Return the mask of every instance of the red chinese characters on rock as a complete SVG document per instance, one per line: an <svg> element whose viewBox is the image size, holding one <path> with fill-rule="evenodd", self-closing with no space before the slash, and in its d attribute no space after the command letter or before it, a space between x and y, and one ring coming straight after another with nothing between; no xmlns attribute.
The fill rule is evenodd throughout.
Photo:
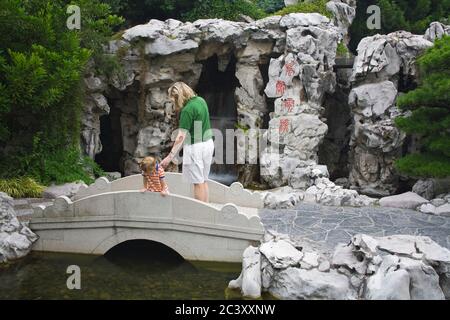
<svg viewBox="0 0 450 320"><path fill-rule="evenodd" d="M281 133L285 133L289 132L289 123L290 125L289 119L285 118L284 118L280 120L279 127L279 132Z"/></svg>
<svg viewBox="0 0 450 320"><path fill-rule="evenodd" d="M292 98L289 98L282 100L282 106L283 110L287 111L289 113L293 112L295 104L295 100Z"/></svg>
<svg viewBox="0 0 450 320"><path fill-rule="evenodd" d="M285 71L287 76L294 76L295 74L295 62L293 61L290 62L284 65Z"/></svg>
<svg viewBox="0 0 450 320"><path fill-rule="evenodd" d="M282 95L280 96L284 95L284 94L286 90L286 85L284 81L278 80L276 84L276 94L278 95Z"/></svg>

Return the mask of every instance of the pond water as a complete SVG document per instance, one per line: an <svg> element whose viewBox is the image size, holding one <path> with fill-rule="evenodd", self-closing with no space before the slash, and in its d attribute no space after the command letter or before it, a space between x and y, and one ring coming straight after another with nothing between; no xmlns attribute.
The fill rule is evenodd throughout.
<svg viewBox="0 0 450 320"><path fill-rule="evenodd" d="M241 265L228 263L193 263L185 261L176 253L168 248L155 243L144 241L133 241L133 243L125 243L114 248L104 256L97 256L70 254L33 252L23 259L0 270L0 299L133 299L240 299L237 293L226 289L229 281L239 276ZM66 272L69 265L78 265L81 270L81 290L68 290L66 283L69 276Z"/></svg>

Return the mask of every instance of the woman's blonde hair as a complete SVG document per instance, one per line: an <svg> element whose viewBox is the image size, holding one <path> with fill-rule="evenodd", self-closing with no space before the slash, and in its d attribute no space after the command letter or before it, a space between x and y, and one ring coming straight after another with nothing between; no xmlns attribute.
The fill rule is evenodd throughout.
<svg viewBox="0 0 450 320"><path fill-rule="evenodd" d="M139 164L140 168L146 176L147 175L151 175L155 174L156 170L156 160L154 157L148 156L149 157L145 157Z"/></svg>
<svg viewBox="0 0 450 320"><path fill-rule="evenodd" d="M168 93L169 97L175 101L175 106L177 111L181 110L190 99L196 96L196 94L192 88L185 83L183 82L176 82L168 89Z"/></svg>

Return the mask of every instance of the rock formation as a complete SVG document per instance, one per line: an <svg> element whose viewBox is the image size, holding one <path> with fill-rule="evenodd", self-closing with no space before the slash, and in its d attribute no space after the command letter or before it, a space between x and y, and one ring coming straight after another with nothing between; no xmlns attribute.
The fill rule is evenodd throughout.
<svg viewBox="0 0 450 320"><path fill-rule="evenodd" d="M446 33L449 29L439 23L432 23L425 36L417 35L402 31L396 32L386 35L377 35L362 39L358 47L351 78L353 88L349 96L349 103L352 108L353 119L352 136L350 143L351 149L349 161L350 171L350 183L360 192L373 196L385 196L395 193L399 186L399 175L395 172L393 164L396 159L402 156L406 136L395 126L394 119L402 114L396 107L396 99L399 94L413 89L416 84L417 78L416 58L428 48L433 45L432 41Z"/></svg>
<svg viewBox="0 0 450 320"><path fill-rule="evenodd" d="M309 248L307 244L295 243L287 237L277 234L266 234L264 241L259 248L250 247L244 256L242 273L238 279L230 282L229 287L233 289L239 289L244 297L255 297L265 292L280 299L314 299L351 300L356 299L377 300L381 299L402 300L441 300L450 298L449 282L450 270L450 251L440 246L427 237L399 235L384 237L374 237L362 234L353 236L349 244L342 243L337 245L332 255Z"/></svg>
<svg viewBox="0 0 450 320"><path fill-rule="evenodd" d="M325 93L334 91L335 77L333 69L337 45L344 37L343 29L335 26L331 20L317 13L305 14L298 13L282 17L274 16L250 23L234 22L217 19L199 20L193 23L184 23L171 19L166 21L152 20L147 24L136 26L124 32L120 39L111 41L107 49L107 54L119 56L122 69L109 79L90 73L85 78L88 94L86 99L82 133L82 146L85 153L93 158L102 152L100 117L110 114L112 126L119 127L118 134L121 145L120 169L127 175L138 172L137 162L146 155L163 156L171 144L171 135L176 125L176 115L165 91L175 81L183 81L195 88L201 85L201 76L215 70L208 70L211 60L216 61L217 72L232 72L236 86L231 92L231 108L236 108L236 126L246 129L263 129L270 112L271 118L268 132L269 148L283 148L280 167L272 167L263 160L270 156L271 150L258 149L258 141L251 140L246 144L249 150L244 156L251 165L245 168L253 173L258 161L258 152L261 152L261 178L274 187L288 184L289 173L298 166L304 167L318 162L318 149L327 131L326 121L323 117L323 104ZM280 130L283 136L281 143L276 143ZM336 2L332 6L345 7L346 3ZM339 24L342 17L334 17L334 23ZM221 95L220 100L226 100L230 97ZM250 172L244 172L243 176L251 176ZM209 88L210 91L221 91L216 88Z"/></svg>
<svg viewBox="0 0 450 320"><path fill-rule="evenodd" d="M174 81L183 81L195 88L209 101L213 127L222 130L233 129L238 141L237 160L240 180L246 185L256 183L264 187L277 189L267 194L266 202L269 207L289 207L302 200L331 205L369 205L377 201L357 193L375 197L389 196L399 190L399 177L393 166L394 161L410 146L406 145L406 136L395 127L394 120L400 113L396 106L396 96L413 88L417 74L415 58L432 45L431 41L449 32L449 27L434 22L423 36L402 31L365 38L361 41L351 74L346 70L335 70L337 44L349 42L347 32L355 14L355 1L336 1L328 2L327 8L333 15L332 20L317 13L295 13L284 16L274 16L251 22L236 22L213 19L184 23L171 19L164 21L154 20L127 30L105 48L107 54L118 56L122 68L109 78L89 73L85 79L87 92L82 130L82 148L92 158L99 156L120 165L107 171L120 171L126 175L140 172L137 163L148 154L163 158L171 147L173 132L177 124L177 115L172 104L167 98L167 89ZM102 146L100 136L103 130L112 137ZM104 130L100 117L109 117ZM226 161L219 152L218 164ZM225 135L223 143L231 138ZM338 185L331 181L339 178Z"/></svg>
<svg viewBox="0 0 450 320"><path fill-rule="evenodd" d="M19 259L27 255L30 250L32 245L38 238L26 225L17 219L13 206L13 199L6 194L0 192L0 264Z"/></svg>

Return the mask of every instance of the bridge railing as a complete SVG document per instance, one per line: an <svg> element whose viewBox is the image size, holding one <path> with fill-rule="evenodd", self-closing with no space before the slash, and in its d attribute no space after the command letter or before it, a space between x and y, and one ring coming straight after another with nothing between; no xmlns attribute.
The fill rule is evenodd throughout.
<svg viewBox="0 0 450 320"><path fill-rule="evenodd" d="M54 204L48 207L39 207L35 208L31 225L37 227L41 224L70 223L74 229L74 223L98 223L102 221L113 221L114 225L126 221L149 223L154 224L151 228L174 228L180 231L197 232L201 229L205 232L225 236L234 236L247 238L253 240L259 240L265 231L258 215L249 216L241 213L234 204L226 204L220 210L215 207L188 197L172 194L164 197L157 193L143 193L139 191L117 191L97 194L74 201L66 197L60 197L55 200Z"/></svg>
<svg viewBox="0 0 450 320"><path fill-rule="evenodd" d="M244 188L241 183L235 182L229 187L214 181L208 180L209 191L210 195L210 202L220 204L232 203L238 206L257 208L263 208L264 204L260 192L253 192ZM95 195L108 192L129 191L135 191L143 188L143 176L138 174L119 179L111 182L107 178L103 177L98 179L91 185L88 188L82 189L74 196L74 200L78 200ZM179 195L184 197L193 198L193 186L183 181L181 173L166 173L166 178L171 194Z"/></svg>

